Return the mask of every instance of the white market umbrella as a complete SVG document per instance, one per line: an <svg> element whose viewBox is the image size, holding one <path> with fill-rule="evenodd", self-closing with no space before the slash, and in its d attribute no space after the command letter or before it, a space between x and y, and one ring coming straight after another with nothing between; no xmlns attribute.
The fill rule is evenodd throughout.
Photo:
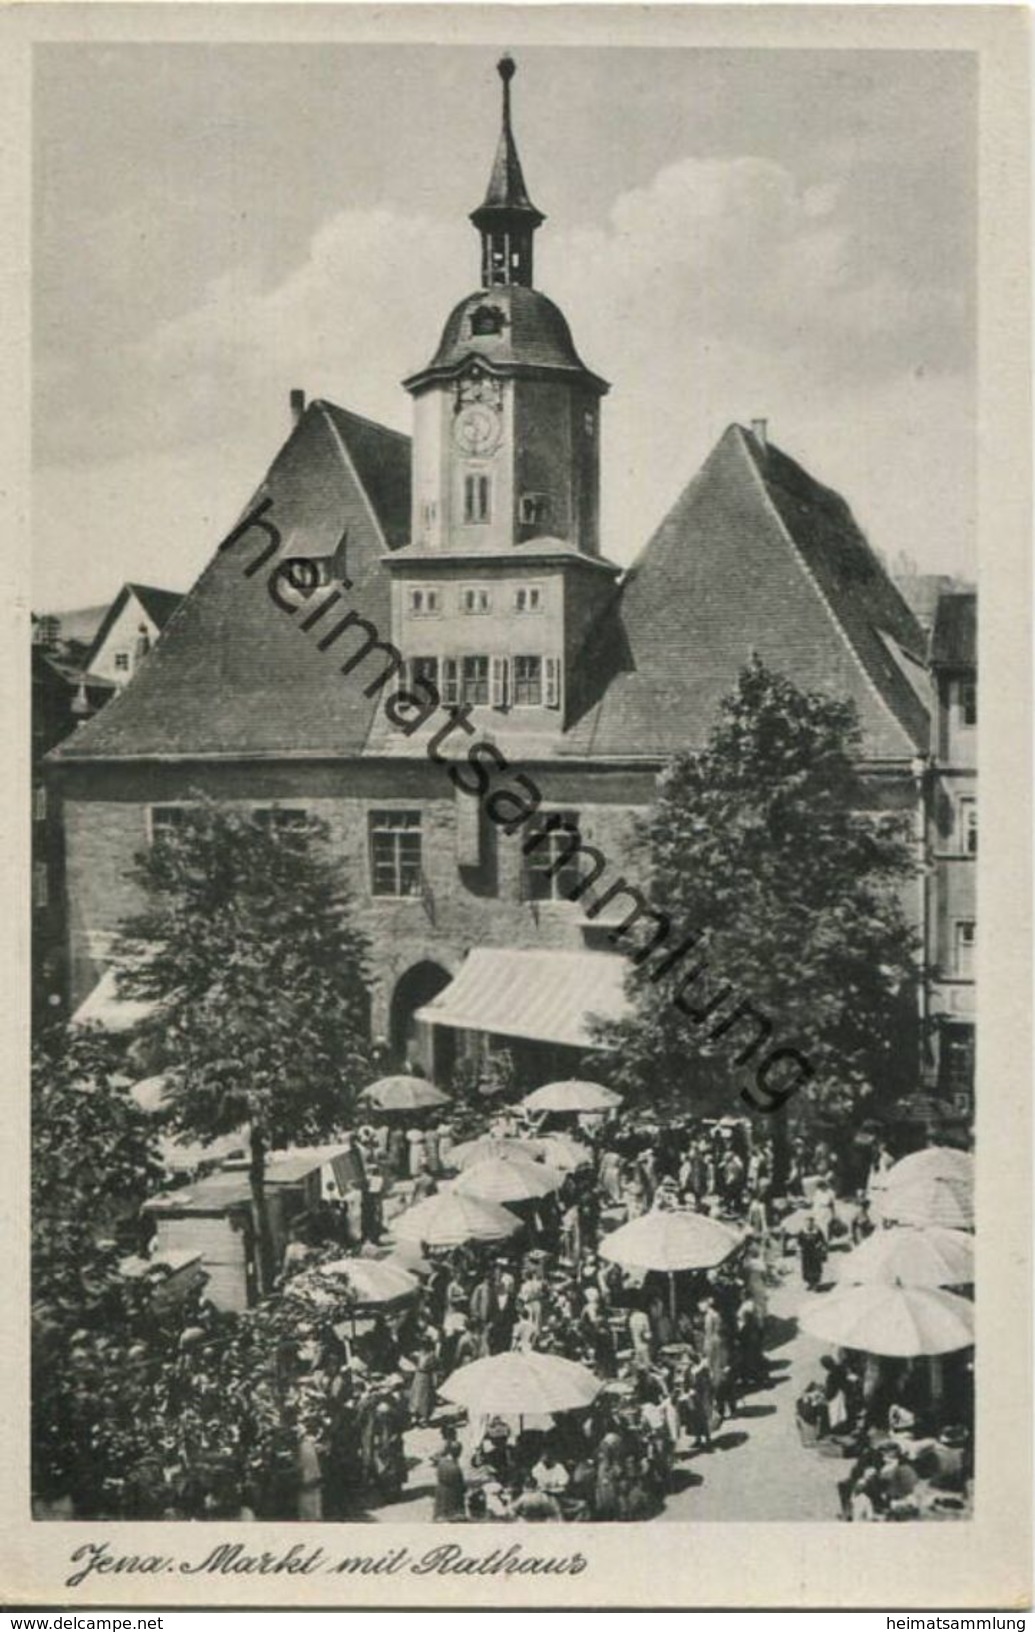
<svg viewBox="0 0 1035 1632"><path fill-rule="evenodd" d="M452 1187L452 1193L471 1196L505 1206L509 1203L538 1200L558 1190L564 1182L563 1175L543 1164L490 1157L465 1168Z"/></svg>
<svg viewBox="0 0 1035 1632"><path fill-rule="evenodd" d="M973 1228L975 1220L972 1186L969 1181L956 1177L922 1176L885 1187L874 1200L874 1210L884 1221L923 1227L935 1225L950 1229L968 1230Z"/></svg>
<svg viewBox="0 0 1035 1632"><path fill-rule="evenodd" d="M952 1147L932 1146L903 1157L883 1174L883 1189L934 1178L960 1182L973 1186L974 1160L972 1154Z"/></svg>
<svg viewBox="0 0 1035 1632"><path fill-rule="evenodd" d="M451 1191L436 1194L410 1207L392 1222L390 1233L398 1240L423 1243L429 1247L457 1246L473 1241L493 1241L506 1239L521 1228L519 1220L501 1206Z"/></svg>
<svg viewBox="0 0 1035 1632"><path fill-rule="evenodd" d="M509 1352L473 1361L451 1374L439 1390L443 1398L466 1409L471 1416L500 1416L524 1418L583 1408L591 1404L601 1390L602 1381L585 1367L561 1357L537 1352Z"/></svg>
<svg viewBox="0 0 1035 1632"><path fill-rule="evenodd" d="M591 1113L607 1111L621 1105L622 1096L611 1090L588 1081L571 1079L547 1084L527 1095L521 1102L522 1108L531 1113L559 1112L566 1113Z"/></svg>
<svg viewBox="0 0 1035 1632"><path fill-rule="evenodd" d="M372 1306L394 1302L413 1295L419 1290L419 1283L415 1275L400 1265L384 1260L346 1257L316 1266L311 1273L316 1277L333 1279L341 1282L357 1306Z"/></svg>
<svg viewBox="0 0 1035 1632"><path fill-rule="evenodd" d="M723 1262L742 1242L743 1236L705 1214L655 1209L620 1227L598 1243L598 1255L623 1267L644 1271L651 1270L667 1273L669 1277L670 1307L675 1315L675 1274L680 1271L710 1269Z"/></svg>
<svg viewBox="0 0 1035 1632"><path fill-rule="evenodd" d="M681 1271L713 1268L726 1259L742 1243L743 1237L728 1226L704 1214L671 1210L655 1209L620 1227L600 1241L597 1254L626 1268L674 1273Z"/></svg>
<svg viewBox="0 0 1035 1632"><path fill-rule="evenodd" d="M486 1136L459 1144L449 1152L447 1163L449 1167L462 1170L487 1159L504 1160L528 1165L538 1162L545 1153L545 1139L520 1140L516 1138Z"/></svg>
<svg viewBox="0 0 1035 1632"><path fill-rule="evenodd" d="M547 1163L563 1172L573 1171L593 1164L593 1152L579 1141L565 1134L548 1133L540 1136L537 1142L543 1148L543 1158Z"/></svg>
<svg viewBox="0 0 1035 1632"><path fill-rule="evenodd" d="M449 1097L424 1078L410 1075L395 1075L381 1078L361 1091L359 1098L381 1110L394 1112L415 1111L442 1106L449 1103Z"/></svg>
<svg viewBox="0 0 1035 1632"><path fill-rule="evenodd" d="M839 1261L838 1282L844 1284L863 1284L876 1283L918 1287L956 1286L974 1284L974 1241L971 1235L963 1231L931 1226L926 1228L894 1227L876 1231Z"/></svg>
<svg viewBox="0 0 1035 1632"><path fill-rule="evenodd" d="M877 1283L840 1287L804 1305L800 1318L801 1329L838 1347L901 1358L938 1355L969 1347L974 1343L974 1306L970 1301L944 1289Z"/></svg>

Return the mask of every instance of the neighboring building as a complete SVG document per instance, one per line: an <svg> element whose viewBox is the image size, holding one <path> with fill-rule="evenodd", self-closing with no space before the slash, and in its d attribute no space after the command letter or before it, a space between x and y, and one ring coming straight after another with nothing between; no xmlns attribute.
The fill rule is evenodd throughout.
<svg viewBox="0 0 1035 1632"><path fill-rule="evenodd" d="M85 675L64 657L57 631L34 617L31 656L31 895L32 907L31 992L33 1012L38 1024L46 1016L59 1018L66 1008L68 932L65 910L63 825L60 805L61 789L58 780L44 774L44 757L109 700L114 688L107 682Z"/></svg>
<svg viewBox="0 0 1035 1632"><path fill-rule="evenodd" d="M972 585L950 574L921 574L913 565L909 571L894 572L894 582L916 617L925 634L929 637L933 629L938 606L942 596L972 591Z"/></svg>
<svg viewBox="0 0 1035 1632"><path fill-rule="evenodd" d="M36 614L32 614L32 641L59 655L71 667L81 670L85 668L85 659L95 639L96 634L109 610L109 604L97 606Z"/></svg>
<svg viewBox="0 0 1035 1632"><path fill-rule="evenodd" d="M236 539L214 555L150 659L122 693L54 757L65 800L74 992L78 1002L103 974L110 934L139 903L127 874L132 853L157 838L198 791L254 809L310 810L327 823L373 946L373 1023L398 1062L410 1057L446 1080L458 1055L506 1042L525 1080L567 1074L588 1040L587 1015L619 1011L622 963L585 907L564 898L580 862L569 856L575 835L609 858L607 883L636 873L629 846L632 820L653 801L657 775L675 749L702 745L752 652L800 685L854 700L863 730L862 800L914 815L931 729L925 635L841 500L775 446L762 421L730 426L627 573L601 556L598 523L600 413L607 384L581 361L565 317L533 284L533 244L543 218L528 197L511 130L505 60L503 128L486 199L472 217L481 242L480 286L454 307L430 362L404 382L414 401L414 441L322 400L304 407L247 509ZM507 787L526 774L563 827L532 852L479 816L479 802L455 787L443 760L468 762L459 730L430 755L445 716L402 722L379 701L376 679L403 667L381 638L397 646L415 695L427 680L508 763ZM301 579L286 562L316 561Z"/></svg>
<svg viewBox="0 0 1035 1632"><path fill-rule="evenodd" d="M35 1015L60 1017L67 1009L67 960L68 932L64 878L64 847L59 785L44 773L43 760L50 751L95 714L129 678L144 651L150 648L182 597L171 592L138 585L125 585L111 605L31 615L32 629L32 1001Z"/></svg>
<svg viewBox="0 0 1035 1632"><path fill-rule="evenodd" d="M110 681L119 689L126 685L139 665L152 649L162 631L183 599L181 594L151 586L126 583L106 611L87 653L84 666L92 674Z"/></svg>
<svg viewBox="0 0 1035 1632"><path fill-rule="evenodd" d="M972 1115L976 1009L978 804L977 797L977 597L973 592L944 594L937 606L929 653L936 698L933 720L929 839L931 901L929 954L932 1070L941 1104L952 1107L962 1121Z"/></svg>

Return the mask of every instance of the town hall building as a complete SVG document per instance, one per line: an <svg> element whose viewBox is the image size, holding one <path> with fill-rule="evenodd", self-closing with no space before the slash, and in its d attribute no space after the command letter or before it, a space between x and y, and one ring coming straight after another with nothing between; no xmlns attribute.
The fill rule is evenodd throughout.
<svg viewBox="0 0 1035 1632"><path fill-rule="evenodd" d="M371 1027L399 1065L407 1059L447 1082L458 1058L506 1046L526 1080L566 1073L592 1039L591 1018L621 1014L626 963L590 888L580 893L577 839L607 856L611 878L637 879L631 824L652 803L658 775L673 752L703 745L740 670L753 654L803 688L853 699L863 732L862 787L875 808L913 813L921 843L933 713L927 637L840 499L778 449L762 421L730 426L628 570L601 554L599 497L601 426L609 385L582 359L566 317L534 283L534 245L545 218L529 198L513 134L509 101L514 64L502 59L502 129L484 201L470 216L478 239L477 287L452 308L432 356L403 382L413 401L413 441L333 403L292 393L293 426L260 485L128 685L52 756L65 829L69 1003L102 1010L112 989L111 948L120 922L141 905L129 874L134 854L160 838L199 793L289 822L308 812L325 822L373 949ZM504 830L453 776L472 732L536 790L541 843ZM442 706L406 716L390 701L402 685ZM463 711L464 729L440 738L450 711ZM935 910L924 888L916 890L918 920Z"/></svg>

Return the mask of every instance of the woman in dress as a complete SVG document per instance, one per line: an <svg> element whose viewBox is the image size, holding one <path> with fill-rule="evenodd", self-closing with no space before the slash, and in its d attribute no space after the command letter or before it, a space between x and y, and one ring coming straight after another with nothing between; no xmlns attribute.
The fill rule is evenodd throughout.
<svg viewBox="0 0 1035 1632"><path fill-rule="evenodd" d="M410 1411L414 1422L419 1425L427 1425L434 1408L436 1386L434 1349L427 1338L422 1338L415 1359L415 1367L410 1390Z"/></svg>

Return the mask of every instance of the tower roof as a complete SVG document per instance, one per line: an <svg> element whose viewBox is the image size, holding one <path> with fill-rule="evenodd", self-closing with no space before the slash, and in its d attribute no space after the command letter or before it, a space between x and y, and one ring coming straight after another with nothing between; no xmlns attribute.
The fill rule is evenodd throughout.
<svg viewBox="0 0 1035 1632"><path fill-rule="evenodd" d="M491 369L507 375L548 371L580 375L602 393L608 389L607 383L587 369L576 351L568 323L559 308L542 293L517 283L469 293L449 314L436 352L428 365L403 383L411 392L435 378L449 377L459 371L475 357Z"/></svg>
<svg viewBox="0 0 1035 1632"><path fill-rule="evenodd" d="M506 54L497 65L503 88L501 129L486 195L482 205L472 213L471 219L477 227L482 228L501 212L523 216L536 227L546 218L532 203L528 195L511 123L510 96L510 83L516 72L516 63Z"/></svg>

